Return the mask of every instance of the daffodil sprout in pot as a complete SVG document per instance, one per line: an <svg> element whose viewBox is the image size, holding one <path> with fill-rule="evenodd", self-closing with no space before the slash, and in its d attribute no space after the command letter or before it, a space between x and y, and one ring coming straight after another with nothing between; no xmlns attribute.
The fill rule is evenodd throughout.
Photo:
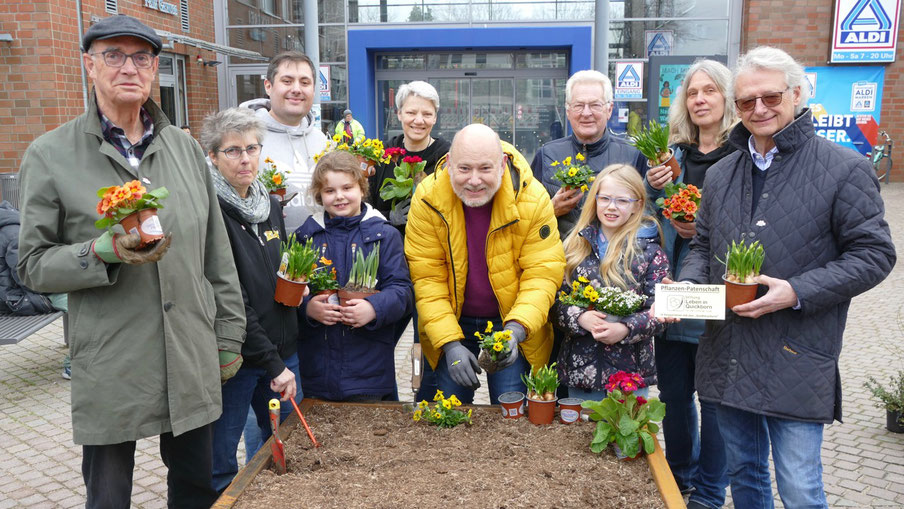
<svg viewBox="0 0 904 509"><path fill-rule="evenodd" d="M315 267L315 262L318 252L313 246L313 240L309 238L306 244L298 242L294 234L290 234L285 242L281 246L281 261L277 276L277 281L274 299L278 302L290 307L298 307L302 302L309 277Z"/></svg>
<svg viewBox="0 0 904 509"><path fill-rule="evenodd" d="M651 119L647 127L642 127L632 139L630 143L648 159L648 166L653 167L661 165L665 165L669 167L672 173L672 182L676 181L681 172L681 169L674 155L673 150L668 147L669 131L668 125L662 125Z"/></svg>
<svg viewBox="0 0 904 509"><path fill-rule="evenodd" d="M528 391L528 417L531 422L538 425L549 424L553 422L557 400L556 391L559 385L556 363L544 366L529 373L520 375Z"/></svg>
<svg viewBox="0 0 904 509"><path fill-rule="evenodd" d="M738 305L745 304L755 299L758 286L753 280L759 273L765 257L765 250L758 240L748 245L743 239L740 243L733 241L728 249L724 260L718 260L726 265L726 272L722 277L726 287L726 306L730 309Z"/></svg>
<svg viewBox="0 0 904 509"><path fill-rule="evenodd" d="M378 241L371 252L365 257L362 249L357 249L356 243L351 245L353 261L350 271L348 280L345 286L339 289L338 294L341 306L346 306L347 301L354 299L363 299L378 292L376 288L378 281L377 276L380 259L380 245Z"/></svg>
<svg viewBox="0 0 904 509"><path fill-rule="evenodd" d="M163 230L156 211L163 207L161 201L169 196L168 190L164 187L157 188L149 192L137 179L119 186L111 186L98 189L97 196L100 200L97 205L97 212L103 217L95 222L95 226L99 229L109 229L120 223L127 233L138 233L141 238L138 248L143 248L155 243L164 237Z"/></svg>

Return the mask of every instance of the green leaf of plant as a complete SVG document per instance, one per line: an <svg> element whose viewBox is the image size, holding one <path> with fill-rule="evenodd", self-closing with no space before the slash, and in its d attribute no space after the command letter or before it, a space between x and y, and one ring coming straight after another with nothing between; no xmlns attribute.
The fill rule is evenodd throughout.
<svg viewBox="0 0 904 509"><path fill-rule="evenodd" d="M640 431L639 434L640 437L643 442L644 451L648 454L653 453L655 449L654 440L650 433L644 431Z"/></svg>
<svg viewBox="0 0 904 509"><path fill-rule="evenodd" d="M627 436L635 433L639 427L639 423L631 418L628 414L623 414L620 418L617 425L619 433L623 436Z"/></svg>

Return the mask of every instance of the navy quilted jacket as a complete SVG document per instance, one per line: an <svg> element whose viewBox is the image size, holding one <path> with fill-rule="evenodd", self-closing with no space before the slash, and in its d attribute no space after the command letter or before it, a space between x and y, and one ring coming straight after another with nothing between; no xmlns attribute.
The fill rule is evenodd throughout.
<svg viewBox="0 0 904 509"><path fill-rule="evenodd" d="M760 240L767 251L762 274L789 281L800 301L800 310L788 308L753 319L740 317L728 311L725 321L708 321L697 352L696 386L701 399L760 414L806 421L828 423L841 418L841 387L838 365L846 319L851 298L877 285L890 273L896 259L878 183L867 158L815 135L809 109L773 137L779 150L768 170L756 210L752 212L752 171L756 171L747 146L750 133L741 123L732 131L729 141L739 149L714 165L706 174L697 231L682 269L682 278L699 283L719 284L725 267L714 258L723 256L731 240ZM758 296L762 296L767 288L760 286Z"/></svg>

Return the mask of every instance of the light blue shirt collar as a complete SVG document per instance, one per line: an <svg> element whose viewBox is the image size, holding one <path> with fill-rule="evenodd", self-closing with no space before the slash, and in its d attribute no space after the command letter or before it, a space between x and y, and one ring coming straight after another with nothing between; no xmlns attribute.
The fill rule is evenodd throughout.
<svg viewBox="0 0 904 509"><path fill-rule="evenodd" d="M763 156L756 150L753 135L751 135L748 140L748 147L754 163L760 171L765 171L770 167L774 157L778 150L777 146L775 146L771 149Z"/></svg>

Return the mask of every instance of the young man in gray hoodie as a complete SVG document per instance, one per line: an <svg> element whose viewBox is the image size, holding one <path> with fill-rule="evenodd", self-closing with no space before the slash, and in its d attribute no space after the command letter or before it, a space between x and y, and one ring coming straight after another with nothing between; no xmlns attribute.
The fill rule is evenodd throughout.
<svg viewBox="0 0 904 509"><path fill-rule="evenodd" d="M267 132L262 142L263 147L260 154L262 170L266 168L268 158L281 171L288 171L287 180L288 185L287 196L298 193L285 207L287 232L293 232L311 215L322 210L308 193L315 162L313 158L326 148L327 138L314 123L315 117L311 110L317 88L313 62L303 53L296 51L287 51L277 55L270 61L264 85L270 100L260 99L244 102L240 106L257 109L256 116L265 123Z"/></svg>

